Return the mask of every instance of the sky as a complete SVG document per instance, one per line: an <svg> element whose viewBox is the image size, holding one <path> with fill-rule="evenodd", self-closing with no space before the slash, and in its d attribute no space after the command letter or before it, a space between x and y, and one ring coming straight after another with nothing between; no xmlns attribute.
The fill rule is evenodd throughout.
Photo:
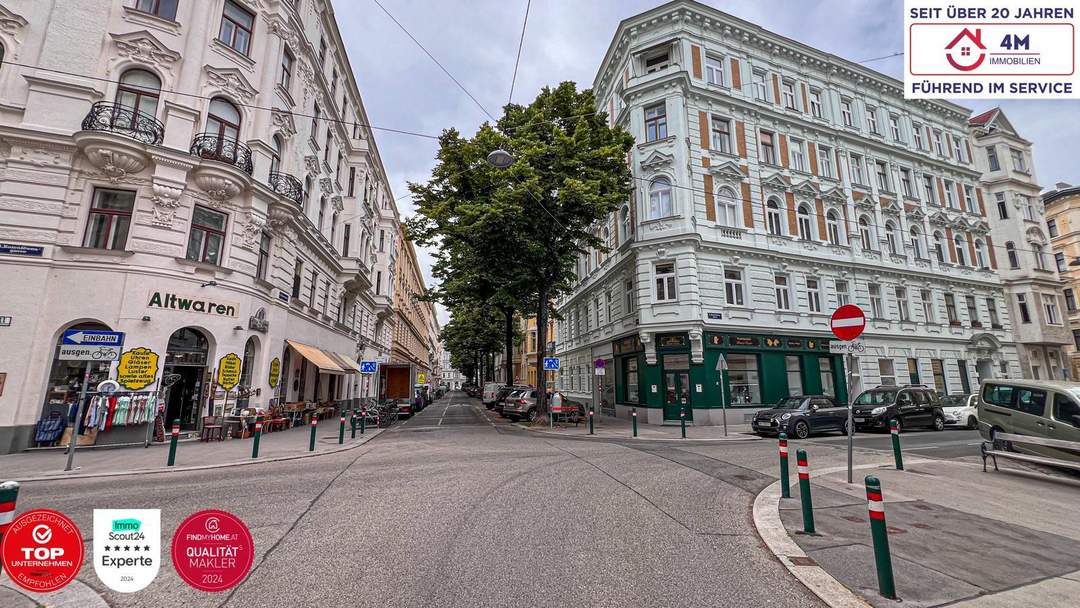
<svg viewBox="0 0 1080 608"><path fill-rule="evenodd" d="M449 126L471 135L488 116L372 0L334 0L336 14L371 125L436 135ZM493 116L507 103L527 0L378 0ZM528 104L543 86L573 80L582 88L590 86L620 21L664 3L659 0L532 0L513 100ZM800 42L855 62L903 51L903 0L704 0L706 4ZM1061 181L1080 184L1080 168L1068 146L1080 138L1080 100L978 100L962 102L975 113L1000 105L1020 135L1033 142L1036 177L1046 189ZM405 184L429 178L438 144L432 139L375 130L375 138L403 219L415 213ZM864 64L896 78L903 78L903 56ZM417 248L426 281L431 284L431 252ZM443 325L449 318L440 305L438 318Z"/></svg>

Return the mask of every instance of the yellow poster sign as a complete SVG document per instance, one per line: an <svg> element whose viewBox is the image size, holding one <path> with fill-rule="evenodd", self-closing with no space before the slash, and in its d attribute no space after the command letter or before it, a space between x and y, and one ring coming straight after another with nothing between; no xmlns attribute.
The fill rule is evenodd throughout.
<svg viewBox="0 0 1080 608"><path fill-rule="evenodd" d="M138 347L121 354L118 364L116 381L124 388L128 390L140 390L154 383L156 379L158 368L159 355L144 347Z"/></svg>
<svg viewBox="0 0 1080 608"><path fill-rule="evenodd" d="M417 384L422 384L426 383L426 374L424 373L418 373L417 380Z"/></svg>
<svg viewBox="0 0 1080 608"><path fill-rule="evenodd" d="M273 388L277 388L280 378L281 364L279 359L275 357L270 364L269 375L268 379L269 385Z"/></svg>
<svg viewBox="0 0 1080 608"><path fill-rule="evenodd" d="M219 359L217 381L218 385L227 390L231 390L239 384L241 374L242 364L240 357L232 352Z"/></svg>

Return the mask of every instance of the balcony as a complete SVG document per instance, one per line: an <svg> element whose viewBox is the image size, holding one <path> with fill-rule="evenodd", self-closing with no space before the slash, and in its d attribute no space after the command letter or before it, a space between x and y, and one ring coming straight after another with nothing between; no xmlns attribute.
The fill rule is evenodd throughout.
<svg viewBox="0 0 1080 608"><path fill-rule="evenodd" d="M163 142L164 132L164 125L152 116L134 109L121 105L102 102L93 103L90 111L83 120L81 127L82 131L102 131L119 134L139 142L150 145L159 145Z"/></svg>
<svg viewBox="0 0 1080 608"><path fill-rule="evenodd" d="M274 192L294 202L299 207L303 208L304 196L303 185L297 178L289 174L277 172L271 172L269 175L268 184Z"/></svg>
<svg viewBox="0 0 1080 608"><path fill-rule="evenodd" d="M203 133L195 136L190 150L191 154L202 159L213 160L235 166L250 176L253 172L252 152L246 145L232 139L223 137L217 134Z"/></svg>

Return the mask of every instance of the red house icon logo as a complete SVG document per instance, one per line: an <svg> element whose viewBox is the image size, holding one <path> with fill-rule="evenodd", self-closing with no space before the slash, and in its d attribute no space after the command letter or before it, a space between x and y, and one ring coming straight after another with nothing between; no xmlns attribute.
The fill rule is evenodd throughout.
<svg viewBox="0 0 1080 608"><path fill-rule="evenodd" d="M973 33L969 28L964 28L945 48L947 61L955 68L962 71L972 71L979 67L986 57L986 48L981 39L981 29L975 29ZM973 53L973 48L977 49L978 53Z"/></svg>

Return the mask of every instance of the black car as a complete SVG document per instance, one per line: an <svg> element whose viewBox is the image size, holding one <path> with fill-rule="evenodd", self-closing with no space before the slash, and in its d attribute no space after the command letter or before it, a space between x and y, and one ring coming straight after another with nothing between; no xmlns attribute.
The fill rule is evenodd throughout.
<svg viewBox="0 0 1080 608"><path fill-rule="evenodd" d="M919 427L928 428L939 431L945 428L945 418L939 396L934 390L922 385L905 385L903 386L882 386L862 392L856 399L853 408L853 418L856 429L887 430L894 419L902 430Z"/></svg>
<svg viewBox="0 0 1080 608"><path fill-rule="evenodd" d="M834 431L846 433L847 417L847 408L836 403L833 398L821 395L800 395L783 398L774 408L758 411L752 422L752 430L760 435L776 435L783 432L794 438L803 439L812 433Z"/></svg>

